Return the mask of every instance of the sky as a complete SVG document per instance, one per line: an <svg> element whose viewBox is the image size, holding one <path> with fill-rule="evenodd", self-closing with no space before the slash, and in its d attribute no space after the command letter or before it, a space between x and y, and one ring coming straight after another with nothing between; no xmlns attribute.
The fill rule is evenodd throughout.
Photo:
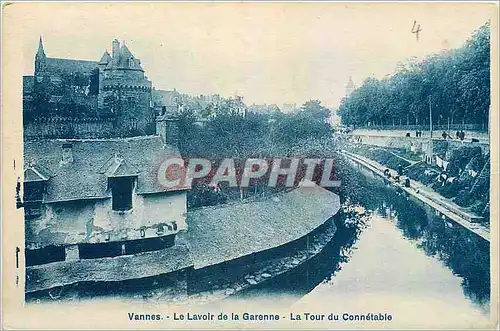
<svg viewBox="0 0 500 331"><path fill-rule="evenodd" d="M111 51L111 41L115 38L124 41L135 56L140 59L147 75L157 89L176 89L181 92L194 95L219 93L223 96L243 95L245 103L272 104L295 103L299 105L310 99L319 99L327 106L335 108L345 94L345 87L350 75L357 86L369 76L380 78L393 72L398 64L414 56L421 57L449 48L459 48L472 33L495 14L495 5L482 3L370 3L164 3L16 3L7 8L4 14L14 18L13 34L22 44L23 71L25 75L33 73L34 56L38 46L38 37L42 36L47 57L99 60L105 49ZM421 27L418 41L412 29L415 20Z"/></svg>

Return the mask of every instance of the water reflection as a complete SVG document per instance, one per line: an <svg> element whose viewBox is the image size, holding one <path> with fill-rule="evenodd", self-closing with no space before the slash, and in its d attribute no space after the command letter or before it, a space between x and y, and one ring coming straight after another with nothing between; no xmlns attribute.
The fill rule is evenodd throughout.
<svg viewBox="0 0 500 331"><path fill-rule="evenodd" d="M336 218L337 231L334 237L324 248L319 254L304 263L284 274L261 284L240 292L226 299L226 301L244 301L246 305L251 304L253 298L260 305L267 300L273 301L273 306L287 306L296 301L311 291L319 284L327 282L342 270L342 266L348 263L353 251L353 248L363 230L367 225L368 215L351 205L345 204L341 209Z"/></svg>
<svg viewBox="0 0 500 331"><path fill-rule="evenodd" d="M373 197L364 203L366 207L387 218L393 220L396 225L402 232L405 238L416 242L418 247L428 255L438 259L456 275L462 278L461 282L464 294L476 304L488 310L490 295L490 257L489 242L476 235L445 217L419 201L409 196L406 192L384 185L383 180L367 171L359 169L371 181L369 190L377 193L370 196Z"/></svg>

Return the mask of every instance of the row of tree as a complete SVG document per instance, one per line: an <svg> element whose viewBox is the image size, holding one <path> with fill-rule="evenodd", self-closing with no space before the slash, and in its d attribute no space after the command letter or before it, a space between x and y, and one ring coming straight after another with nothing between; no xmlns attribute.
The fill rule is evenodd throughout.
<svg viewBox="0 0 500 331"><path fill-rule="evenodd" d="M180 150L184 158L203 158L211 160L213 168L217 168L221 160L225 158L233 158L237 169L241 169L246 159L251 158L271 158L276 157L285 158L295 154L294 149L299 142L305 139L311 139L331 136L332 129L327 122L330 111L317 100L309 100L296 113L286 113L276 112L268 114L262 114L250 112L246 113L239 112L236 108L237 104L229 102L218 103L214 115L201 122L195 111L186 107L180 114L179 133ZM193 188L188 195L188 206L196 207L221 203L227 200L267 194L283 188L284 187L269 188L264 180L251 181L249 188L232 188L223 184L219 191L207 186L209 181L209 175L204 182L195 182ZM299 152L298 156L310 156Z"/></svg>
<svg viewBox="0 0 500 331"><path fill-rule="evenodd" d="M291 113L276 112L269 114L262 114L250 112L246 113L237 111L233 103L220 103L215 114L200 124L197 114L188 108L184 108L180 115L180 143L181 153L189 157L203 157L213 159L229 157L241 158L284 155L295 142L305 138L319 138L331 134L331 128L328 122L330 111L317 100L309 100L297 112Z"/></svg>
<svg viewBox="0 0 500 331"><path fill-rule="evenodd" d="M344 124L357 126L378 125L420 125L429 123L430 111L432 108L432 123L437 124L478 124L487 125L490 102L490 23L488 22L473 33L472 37L459 49L449 50L418 60L413 58L406 64L401 64L392 76L381 79L369 78L348 97L343 100L339 108L339 113Z"/></svg>

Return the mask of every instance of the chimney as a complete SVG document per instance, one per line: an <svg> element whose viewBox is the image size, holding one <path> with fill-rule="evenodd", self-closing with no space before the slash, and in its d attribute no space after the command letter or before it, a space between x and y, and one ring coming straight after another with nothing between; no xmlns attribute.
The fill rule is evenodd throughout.
<svg viewBox="0 0 500 331"><path fill-rule="evenodd" d="M73 158L72 147L73 147L71 143L64 143L62 147L62 154L61 165L63 165L68 164L73 162Z"/></svg>
<svg viewBox="0 0 500 331"><path fill-rule="evenodd" d="M178 147L178 137L179 133L178 122L178 117L168 114L166 114L157 118L156 123L156 134L160 136L165 146L169 146Z"/></svg>
<svg viewBox="0 0 500 331"><path fill-rule="evenodd" d="M119 56L118 55L120 47L120 41L119 43L118 39L114 39L112 43L112 58L115 59Z"/></svg>

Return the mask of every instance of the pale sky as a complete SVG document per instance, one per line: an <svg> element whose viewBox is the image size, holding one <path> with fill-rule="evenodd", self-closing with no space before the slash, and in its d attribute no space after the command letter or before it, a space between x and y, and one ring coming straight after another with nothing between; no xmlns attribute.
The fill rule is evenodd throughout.
<svg viewBox="0 0 500 331"><path fill-rule="evenodd" d="M325 105L336 107L345 92L345 86L350 75L357 86L368 76L382 77L393 72L398 62L414 56L420 57L448 48L460 47L473 32L495 14L495 5L460 3L387 3L383 4L335 3L81 3L62 4L38 3L24 4L18 3L7 8L5 14L17 17L14 35L22 41L24 74L32 74L34 58L38 44L38 37L42 35L47 56L78 59L99 60L104 50L111 48L111 41L115 38L125 41L132 53L141 60L146 73L157 89L174 89L191 95L219 93L224 96L243 94L245 103L294 103L301 104L310 99L321 99ZM419 42L411 32L414 20L421 26Z"/></svg>

